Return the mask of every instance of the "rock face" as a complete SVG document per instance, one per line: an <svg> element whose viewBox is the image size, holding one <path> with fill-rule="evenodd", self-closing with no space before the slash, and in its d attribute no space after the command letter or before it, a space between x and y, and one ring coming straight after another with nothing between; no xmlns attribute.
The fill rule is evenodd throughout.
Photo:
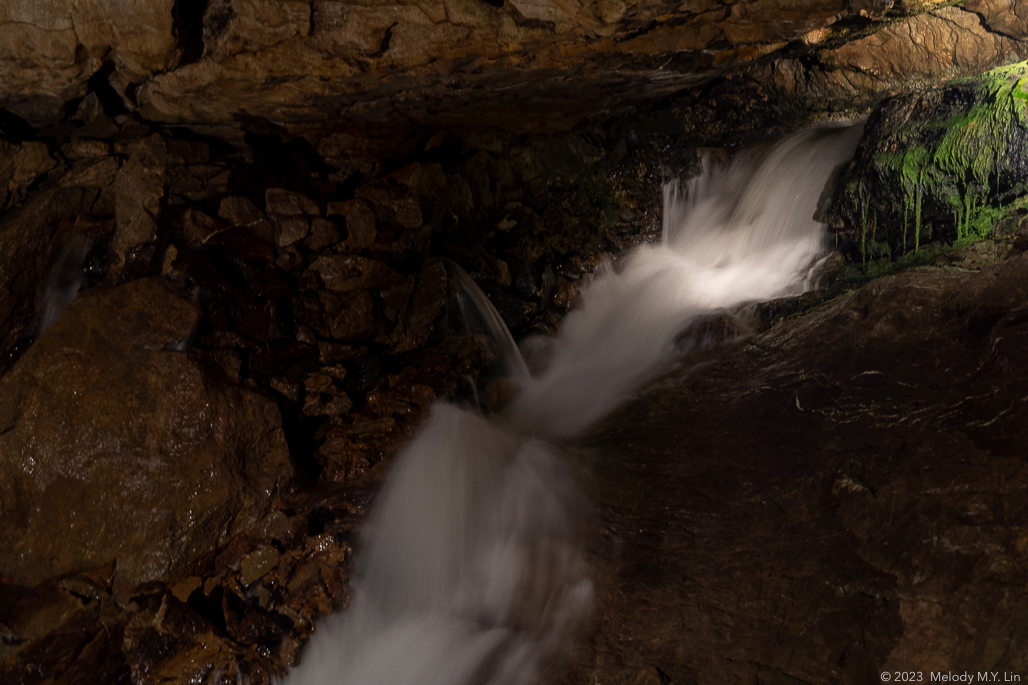
<svg viewBox="0 0 1028 685"><path fill-rule="evenodd" d="M809 313L783 321L755 339L708 352L703 361L612 417L594 438L597 507L604 531L597 539L598 600L594 633L582 642L567 682L652 683L774 682L865 683L877 681L881 671L940 671L1026 671L1028 648L1023 627L1028 616L1026 528L1028 521L1028 407L1025 403L1028 281L1028 235L1024 231L1007 261L969 274L971 251L868 284Z"/></svg>
<svg viewBox="0 0 1028 685"><path fill-rule="evenodd" d="M816 0L672 3L661 0L593 0L569 3L556 0L426 0L412 3L276 2L265 0L213 0L208 3L125 3L94 10L71 0L55 0L44 5L27 1L8 3L1 14L0 105L38 126L52 122L65 102L101 87L149 120L178 123L242 143L242 132L262 134L281 126L346 165L413 151L438 128L487 125L519 132L551 132L721 77L740 77L736 90L771 89L788 109L867 107L885 94L949 77L967 75L1025 56L1022 1L974 0L966 9L930 2Z"/></svg>
<svg viewBox="0 0 1028 685"><path fill-rule="evenodd" d="M276 406L263 396L228 382L178 350L197 324L198 312L148 279L111 289L99 288L84 292L0 382L0 452L3 462L0 486L3 526L0 571L7 582L30 585L50 576L116 562L118 577L128 585L166 578L171 571L222 545L228 537L253 524L269 508L272 498L291 481L292 469Z"/></svg>
<svg viewBox="0 0 1028 685"><path fill-rule="evenodd" d="M1021 63L991 71L977 78L957 80L940 89L894 98L883 104L869 120L857 154L842 178L830 216L833 226L849 238L863 260L886 254L895 258L937 239L968 241L987 237L1009 220L1028 208L1025 192L1028 179L1028 64Z"/></svg>

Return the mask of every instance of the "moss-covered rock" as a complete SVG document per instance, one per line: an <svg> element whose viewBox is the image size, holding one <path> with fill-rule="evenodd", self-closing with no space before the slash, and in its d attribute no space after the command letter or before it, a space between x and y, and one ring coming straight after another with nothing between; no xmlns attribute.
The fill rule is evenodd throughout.
<svg viewBox="0 0 1028 685"><path fill-rule="evenodd" d="M1023 212L1028 204L1028 61L995 69L978 77L954 80L942 88L886 100L869 119L857 154L839 182L829 220L855 256L865 262L885 255L896 258L905 253L922 249L928 242L969 242L992 235L1007 219Z"/></svg>

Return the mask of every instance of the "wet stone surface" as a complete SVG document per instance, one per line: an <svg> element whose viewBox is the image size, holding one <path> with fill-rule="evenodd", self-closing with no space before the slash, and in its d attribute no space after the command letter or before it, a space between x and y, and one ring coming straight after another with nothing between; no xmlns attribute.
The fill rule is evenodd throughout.
<svg viewBox="0 0 1028 685"><path fill-rule="evenodd" d="M501 407L513 390L490 374L496 360L480 336L469 334L453 302L456 290L443 257L467 269L497 303L517 335L551 330L574 303L579 282L605 257L655 233L661 139L640 138L615 126L554 138L521 138L489 131L468 137L445 134L418 159L341 175L296 140L255 136L243 150L188 132L159 129L90 95L60 123L0 148L11 207L0 219L0 316L0 453L6 461L1 507L9 526L0 561L0 680L7 682L267 682L294 662L317 617L346 606L350 546L397 449L413 434L430 402L441 398ZM44 333L44 311L59 318Z"/></svg>
<svg viewBox="0 0 1028 685"><path fill-rule="evenodd" d="M931 265L876 280L801 314L782 317L764 334L685 355L681 370L607 420L585 444L584 457L593 467L598 531L594 543L598 593L591 633L579 643L562 682L661 683L769 682L866 683L885 671L985 671L1025 672L1028 649L1022 628L1028 611L1028 559L1024 555L1028 508L1028 431L1025 297L1028 292L1028 244L1019 239L996 248L1010 257L970 271L949 266L971 256L957 252Z"/></svg>

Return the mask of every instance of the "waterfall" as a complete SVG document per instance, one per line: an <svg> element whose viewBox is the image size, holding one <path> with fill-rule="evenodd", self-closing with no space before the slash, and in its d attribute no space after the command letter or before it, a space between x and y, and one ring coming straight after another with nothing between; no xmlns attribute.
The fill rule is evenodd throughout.
<svg viewBox="0 0 1028 685"><path fill-rule="evenodd" d="M90 238L74 233L67 240L54 260L48 275L38 310L36 335L40 335L49 329L76 297L86 280L84 265L93 241Z"/></svg>
<svg viewBox="0 0 1028 685"><path fill-rule="evenodd" d="M674 357L676 335L699 317L744 303L800 293L810 286L814 270L826 251L823 226L811 219L825 184L835 167L854 154L860 127L809 130L741 152L726 166L708 159L703 174L684 185L666 184L662 244L637 248L617 264L603 263L582 290L578 307L568 315L530 375L522 360L506 364L520 390L503 412L487 417L473 410L437 402L417 437L402 451L364 531L351 608L320 623L299 664L283 681L288 685L513 685L533 683L541 666L587 616L592 590L583 546L589 508L555 443L584 433ZM506 338L497 342L507 358L518 355ZM494 318L483 304L478 315L489 324Z"/></svg>

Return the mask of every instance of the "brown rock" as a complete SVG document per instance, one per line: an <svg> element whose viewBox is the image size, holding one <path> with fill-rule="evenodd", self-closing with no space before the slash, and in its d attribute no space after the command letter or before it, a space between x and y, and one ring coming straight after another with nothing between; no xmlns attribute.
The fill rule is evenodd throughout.
<svg viewBox="0 0 1028 685"><path fill-rule="evenodd" d="M278 229L278 238L277 242L279 247L288 247L304 239L309 234L309 224L308 219L302 216L285 216L276 218L276 222Z"/></svg>
<svg viewBox="0 0 1028 685"><path fill-rule="evenodd" d="M941 7L926 13L904 19L879 31L829 50L817 52L818 68L810 69L810 60L780 59L765 69L762 76L789 106L828 110L839 107L841 101L857 107L878 103L881 92L912 91L911 82L939 84L953 77L977 75L1009 60L1010 55L1028 56L1023 42L1027 32L1008 33L981 21L978 14L959 7ZM1020 20L1012 13L1003 16L1016 25ZM1001 2L983 2L978 6L999 7Z"/></svg>
<svg viewBox="0 0 1028 685"><path fill-rule="evenodd" d="M319 252L332 245L336 244L340 239L339 230L332 221L322 218L316 218L311 221L311 236L304 241L304 245L309 249L315 252Z"/></svg>
<svg viewBox="0 0 1028 685"><path fill-rule="evenodd" d="M266 220L266 216L252 201L247 198L235 196L231 196L222 199L219 206L218 217L234 225L245 226L255 225Z"/></svg>
<svg viewBox="0 0 1028 685"><path fill-rule="evenodd" d="M124 639L121 647L130 668L132 682L149 685L167 682L180 682L203 681L210 672L218 673L221 677L234 680L241 677L240 664L244 659L243 650L217 631L212 625L170 594L149 596L141 601L141 607L124 628Z"/></svg>
<svg viewBox="0 0 1028 685"><path fill-rule="evenodd" d="M57 163L50 157L46 144L39 142L29 142L13 145L5 141L0 141L0 212L24 199L26 189L40 176L55 167Z"/></svg>
<svg viewBox="0 0 1028 685"><path fill-rule="evenodd" d="M93 289L82 294L0 382L0 453L4 462L0 483L3 528L0 572L17 583L30 583L52 575L117 560L119 577L130 583L166 577L171 570L218 546L226 537L255 522L268 508L270 498L291 479L291 467L276 407L265 398L236 386L222 385L204 375L186 355L169 349L192 332L198 312L145 279L110 290Z"/></svg>
<svg viewBox="0 0 1028 685"><path fill-rule="evenodd" d="M15 348L22 345L35 334L40 291L39 284L45 282L47 273L63 246L78 216L100 213L113 208L108 201L112 198L100 186L113 183L119 164L113 157L75 163L68 171L57 179L56 184L35 194L22 204L0 216L0 291L5 295L0 300L0 369L6 369L16 359Z"/></svg>
<svg viewBox="0 0 1028 685"><path fill-rule="evenodd" d="M371 247L376 242L376 218L370 206L362 200L357 199L343 202L329 204L329 214L338 214L345 217L348 236L344 246L353 251Z"/></svg>
<svg viewBox="0 0 1028 685"><path fill-rule="evenodd" d="M924 267L876 280L813 311L784 320L751 342L723 347L700 365L675 375L604 422L593 439L596 495L604 523L593 539L597 587L594 629L575 650L579 662L563 682L635 683L645 669L660 668L662 682L879 682L881 672L999 671L1020 672L1028 665L1018 629L1027 614L1023 594L1028 572L1022 553L1028 514L1024 388L1028 378L1028 319L1024 318L1028 254L975 273Z"/></svg>
<svg viewBox="0 0 1028 685"><path fill-rule="evenodd" d="M175 222L177 238L186 246L195 250L204 249L213 237L229 228L224 222L217 220L202 212L192 208L187 208Z"/></svg>
<svg viewBox="0 0 1028 685"><path fill-rule="evenodd" d="M162 137L154 135L146 139L136 150L118 173L115 181L117 229L111 247L117 269L131 257L133 252L156 239L157 223L161 213L166 187L167 148Z"/></svg>
<svg viewBox="0 0 1028 685"><path fill-rule="evenodd" d="M273 546L262 546L242 559L240 567L240 582L247 587L257 580L265 576L279 562L279 553Z"/></svg>
<svg viewBox="0 0 1028 685"><path fill-rule="evenodd" d="M393 352L406 352L420 347L427 341L436 322L442 314L445 306L448 283L448 279L444 265L440 260L431 259L426 262L418 276L417 284L404 317L402 328L398 327L392 337L394 341Z"/></svg>
<svg viewBox="0 0 1028 685"><path fill-rule="evenodd" d="M62 154L69 159L82 159L98 157L102 157L110 153L110 147L107 141L88 138L75 138L61 148Z"/></svg>
<svg viewBox="0 0 1028 685"><path fill-rule="evenodd" d="M88 80L106 60L115 65L115 85L120 89L150 73L173 68L177 56L176 43L172 28L173 0L159 0L145 5L114 8L104 4L63 1L46 5L18 1L6 4L0 16L0 91L0 103L30 121L43 123L51 119L68 99L84 94Z"/></svg>
<svg viewBox="0 0 1028 685"><path fill-rule="evenodd" d="M416 228L422 225L424 219L418 199L406 188L396 183L393 179L386 177L361 186L358 190L358 196L371 204L376 216L384 222L404 228Z"/></svg>
<svg viewBox="0 0 1028 685"><path fill-rule="evenodd" d="M265 192L266 212L282 215L303 215L311 217L319 215L318 206L313 200L299 193L281 188L270 188Z"/></svg>
<svg viewBox="0 0 1028 685"><path fill-rule="evenodd" d="M324 255L319 257L310 265L309 270L319 275L328 290L343 292L360 288L385 288L395 284L401 280L401 276L383 263L367 257L347 255Z"/></svg>
<svg viewBox="0 0 1028 685"><path fill-rule="evenodd" d="M365 289L356 289L340 293L329 290L318 292L319 299L323 308L327 330L320 333L325 337L329 337L345 341L360 341L372 338L380 327L374 315L374 300L371 292Z"/></svg>

